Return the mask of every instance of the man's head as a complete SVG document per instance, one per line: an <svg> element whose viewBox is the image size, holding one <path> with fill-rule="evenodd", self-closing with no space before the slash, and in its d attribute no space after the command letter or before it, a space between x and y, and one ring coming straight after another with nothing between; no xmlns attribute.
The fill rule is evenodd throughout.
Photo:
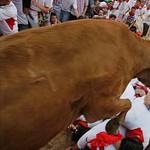
<svg viewBox="0 0 150 150"><path fill-rule="evenodd" d="M10 4L11 0L0 0L0 6L5 6Z"/></svg>
<svg viewBox="0 0 150 150"><path fill-rule="evenodd" d="M117 15L111 14L109 18L111 19L109 20L114 20L115 22L116 16Z"/></svg>
<svg viewBox="0 0 150 150"><path fill-rule="evenodd" d="M108 0L107 3L107 4L110 9L113 5L113 1L112 0Z"/></svg>
<svg viewBox="0 0 150 150"><path fill-rule="evenodd" d="M103 10L100 9L98 13L98 16L103 16Z"/></svg>
<svg viewBox="0 0 150 150"><path fill-rule="evenodd" d="M55 24L56 20L57 20L56 15L55 13L51 12L51 20L50 18L51 24Z"/></svg>
<svg viewBox="0 0 150 150"><path fill-rule="evenodd" d="M121 145L119 149L120 150L143 150L143 146L142 142L137 141L137 138L131 138L127 137L125 138L121 141Z"/></svg>
<svg viewBox="0 0 150 150"><path fill-rule="evenodd" d="M146 3L146 1L144 0L142 1L141 2L141 6L143 7Z"/></svg>
<svg viewBox="0 0 150 150"><path fill-rule="evenodd" d="M134 12L135 14L136 8L134 5L131 9L131 13L133 16Z"/></svg>
<svg viewBox="0 0 150 150"><path fill-rule="evenodd" d="M141 1L139 0L136 1L136 6L138 7L141 3Z"/></svg>

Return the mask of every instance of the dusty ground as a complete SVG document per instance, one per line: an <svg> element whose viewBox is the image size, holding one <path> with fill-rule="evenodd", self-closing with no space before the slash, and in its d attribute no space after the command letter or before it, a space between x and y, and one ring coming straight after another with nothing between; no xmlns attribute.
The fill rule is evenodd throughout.
<svg viewBox="0 0 150 150"><path fill-rule="evenodd" d="M63 131L55 137L46 145L39 150L64 150L68 147L70 147L74 145L76 143L71 140L71 134L72 136L71 132L67 131Z"/></svg>

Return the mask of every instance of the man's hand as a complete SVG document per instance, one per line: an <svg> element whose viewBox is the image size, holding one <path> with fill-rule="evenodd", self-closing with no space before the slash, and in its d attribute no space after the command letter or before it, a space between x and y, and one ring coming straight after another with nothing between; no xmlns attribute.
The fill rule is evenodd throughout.
<svg viewBox="0 0 150 150"><path fill-rule="evenodd" d="M49 12L52 12L53 11L53 7L52 6L49 10Z"/></svg>
<svg viewBox="0 0 150 150"><path fill-rule="evenodd" d="M24 8L23 11L24 14L28 14L29 12L29 8Z"/></svg>
<svg viewBox="0 0 150 150"><path fill-rule="evenodd" d="M36 0L32 2L33 5L37 7L39 7L39 4Z"/></svg>
<svg viewBox="0 0 150 150"><path fill-rule="evenodd" d="M70 124L67 128L67 130L72 131L72 134L73 132L76 128L77 127L72 124Z"/></svg>

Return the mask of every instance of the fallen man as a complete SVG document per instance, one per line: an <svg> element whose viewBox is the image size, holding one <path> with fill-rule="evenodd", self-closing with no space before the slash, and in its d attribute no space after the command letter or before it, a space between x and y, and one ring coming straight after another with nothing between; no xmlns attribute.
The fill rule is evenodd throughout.
<svg viewBox="0 0 150 150"><path fill-rule="evenodd" d="M145 149L148 145L150 141L150 112L144 104L144 101L150 101L150 93L141 97L136 97L138 98L134 98L135 92L133 88L130 83L129 83L125 91L122 95L121 98L129 98L132 102L132 107L128 112L126 116L125 120L122 126L120 126L119 130L120 134L124 137L128 136L132 139L131 142L129 138L125 139L122 143L120 147L121 142L118 140L119 141L109 144L110 139L106 138L96 139L96 143L95 141L95 137L96 138L100 132L106 132L105 127L107 123L110 120L107 120L94 127L82 136L74 147L65 149L67 150L71 149L73 150L77 150L85 148L87 146L93 150L114 150L119 148L119 150L128 150L132 148L130 147L134 147L135 148L131 150L141 150ZM94 148L90 146L94 144ZM88 142L92 140L92 142L88 143ZM118 135L115 136L118 138ZM105 135L108 136L109 138L109 135Z"/></svg>

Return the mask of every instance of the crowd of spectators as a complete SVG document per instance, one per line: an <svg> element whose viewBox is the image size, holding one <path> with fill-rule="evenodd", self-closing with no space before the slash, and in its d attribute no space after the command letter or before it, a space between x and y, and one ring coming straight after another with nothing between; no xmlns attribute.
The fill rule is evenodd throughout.
<svg viewBox="0 0 150 150"><path fill-rule="evenodd" d="M147 35L149 27L150 21L150 0L0 0L0 31L2 35L6 35L30 28L35 28L43 26L47 26L54 25L58 23L61 23L72 20L75 20L79 18L90 18L97 19L112 20L122 22L128 25L129 29L134 32L139 36L143 37ZM141 34L137 33L137 29L141 33ZM140 18L142 19L142 23L140 22Z"/></svg>

